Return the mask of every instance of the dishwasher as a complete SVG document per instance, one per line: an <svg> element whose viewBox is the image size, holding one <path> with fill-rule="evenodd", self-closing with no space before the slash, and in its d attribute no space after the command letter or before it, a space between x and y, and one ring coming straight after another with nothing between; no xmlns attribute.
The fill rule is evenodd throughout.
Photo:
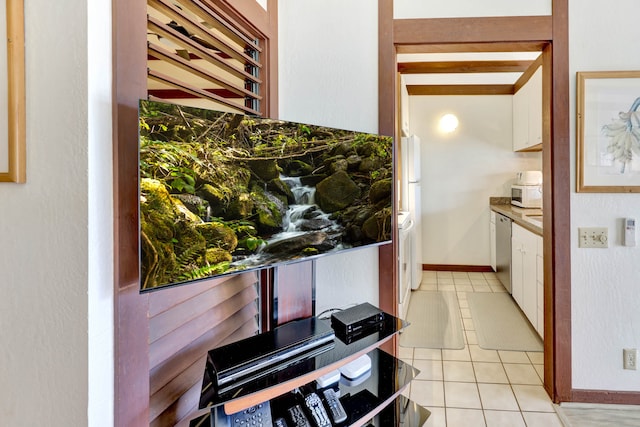
<svg viewBox="0 0 640 427"><path fill-rule="evenodd" d="M512 220L504 215L496 214L496 276L511 295L512 290L511 281L511 244Z"/></svg>

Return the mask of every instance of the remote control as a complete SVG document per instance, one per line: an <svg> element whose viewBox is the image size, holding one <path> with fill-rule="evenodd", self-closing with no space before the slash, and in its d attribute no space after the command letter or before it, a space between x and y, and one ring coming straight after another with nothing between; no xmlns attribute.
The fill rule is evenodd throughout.
<svg viewBox="0 0 640 427"><path fill-rule="evenodd" d="M323 393L334 423L336 424L344 422L347 418L347 415L334 389L330 388L323 391Z"/></svg>
<svg viewBox="0 0 640 427"><path fill-rule="evenodd" d="M284 419L285 418L280 417L276 419L274 423L274 427L288 427L288 425Z"/></svg>
<svg viewBox="0 0 640 427"><path fill-rule="evenodd" d="M305 397L305 403L311 414L316 426L319 427L332 427L329 417L323 405L321 400L318 395L314 391Z"/></svg>
<svg viewBox="0 0 640 427"><path fill-rule="evenodd" d="M293 427L312 427L304 413L300 405L295 405L287 410L291 419L293 423Z"/></svg>
<svg viewBox="0 0 640 427"><path fill-rule="evenodd" d="M267 401L231 415L229 417L231 426L240 425L253 425L257 426L270 427L274 424L272 422L271 411L269 401Z"/></svg>

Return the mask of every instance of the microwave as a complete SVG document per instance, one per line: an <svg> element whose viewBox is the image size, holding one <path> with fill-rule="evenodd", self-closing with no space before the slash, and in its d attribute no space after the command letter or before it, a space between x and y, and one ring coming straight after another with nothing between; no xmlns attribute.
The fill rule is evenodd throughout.
<svg viewBox="0 0 640 427"><path fill-rule="evenodd" d="M523 208L542 208L542 185L524 185L514 184L511 188L511 204Z"/></svg>

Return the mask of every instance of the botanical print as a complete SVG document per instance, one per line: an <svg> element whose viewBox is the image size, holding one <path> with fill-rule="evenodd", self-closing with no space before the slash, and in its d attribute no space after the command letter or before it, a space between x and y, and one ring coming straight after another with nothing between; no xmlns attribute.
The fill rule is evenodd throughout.
<svg viewBox="0 0 640 427"><path fill-rule="evenodd" d="M607 124L602 127L603 134L609 138L607 149L608 157L619 169L619 174L632 173L635 168L631 167L637 162L640 155L640 111L637 110L640 105L640 97L638 97L627 112L620 111L617 119L612 119L611 123Z"/></svg>

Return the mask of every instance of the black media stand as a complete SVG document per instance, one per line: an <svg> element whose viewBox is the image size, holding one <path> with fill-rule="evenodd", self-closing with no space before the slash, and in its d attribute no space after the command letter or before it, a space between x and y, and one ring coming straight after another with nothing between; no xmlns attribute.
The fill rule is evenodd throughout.
<svg viewBox="0 0 640 427"><path fill-rule="evenodd" d="M211 408L215 415L232 414L266 401L272 401L271 407L275 417L279 416L279 400L290 398L291 392L299 388L317 390L316 379L339 368L365 354L370 356L372 364L371 373L362 381L356 384L351 384L343 379L333 387L340 390L340 399L348 416L347 420L337 426L363 426L370 422L375 426L387 426L402 425L408 427L418 427L423 425L429 415L428 411L412 402L401 394L418 373L416 369L378 348L409 324L385 313L385 321L381 326L352 340L341 339L336 336L333 348L284 366L278 370L231 388L217 390L209 375L210 369L205 369L199 405L200 409ZM192 421L191 425L210 426L217 426L221 424L211 420L206 420L206 416Z"/></svg>

